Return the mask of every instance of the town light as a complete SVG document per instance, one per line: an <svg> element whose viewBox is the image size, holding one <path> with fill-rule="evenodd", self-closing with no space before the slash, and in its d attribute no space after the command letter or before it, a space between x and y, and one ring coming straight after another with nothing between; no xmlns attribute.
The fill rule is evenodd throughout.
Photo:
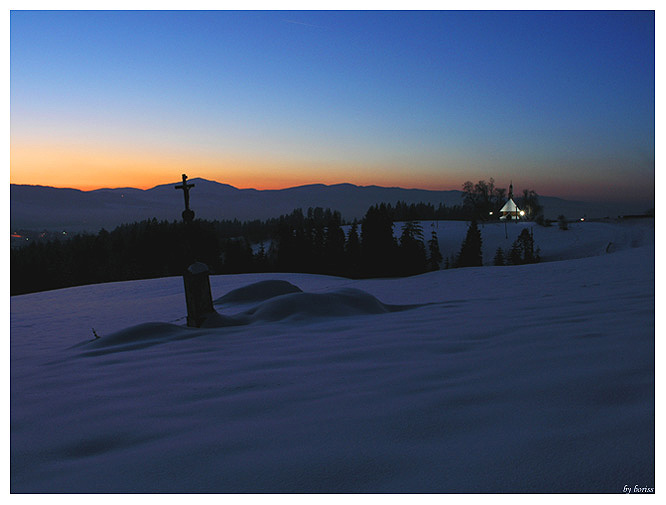
<svg viewBox="0 0 666 505"><path fill-rule="evenodd" d="M520 213L521 216L524 216L525 215L525 211L521 210Z"/></svg>

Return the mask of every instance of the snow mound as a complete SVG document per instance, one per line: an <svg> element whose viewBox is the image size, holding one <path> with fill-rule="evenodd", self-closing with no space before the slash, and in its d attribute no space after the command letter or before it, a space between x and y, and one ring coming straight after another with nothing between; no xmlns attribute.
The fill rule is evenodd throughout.
<svg viewBox="0 0 666 505"><path fill-rule="evenodd" d="M137 349L171 341L193 338L200 335L203 329L232 327L264 322L307 320L315 318L330 318L382 314L416 308L424 305L386 305L367 292L352 288L344 288L328 293L307 293L287 281L262 281L233 291L223 297L229 300L243 301L248 298L263 296L260 288L266 284L272 292L295 289L299 291L273 297L248 310L236 315L225 315L214 311L207 316L199 329L180 326L168 323L143 323L79 345L87 348L100 349L100 351L89 351L84 354L91 355Z"/></svg>
<svg viewBox="0 0 666 505"><path fill-rule="evenodd" d="M231 291L225 295L215 300L213 304L230 304L235 303L258 302L262 301L282 295L292 293L299 293L303 290L287 281L281 280L267 280L254 283Z"/></svg>
<svg viewBox="0 0 666 505"><path fill-rule="evenodd" d="M382 303L377 298L362 290L350 288L345 288L329 293L294 293L280 296L267 301L254 308L243 313L253 321L276 321L290 319L302 319L312 317L338 317L387 313L397 309Z"/></svg>

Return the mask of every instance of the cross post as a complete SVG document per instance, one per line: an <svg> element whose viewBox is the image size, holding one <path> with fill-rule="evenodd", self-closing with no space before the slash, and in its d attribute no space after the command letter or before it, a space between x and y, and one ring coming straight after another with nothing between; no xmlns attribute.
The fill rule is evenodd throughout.
<svg viewBox="0 0 666 505"><path fill-rule="evenodd" d="M185 254L189 262L191 257L195 262L188 267L183 276L187 311L187 326L194 327L200 327L207 317L215 313L212 303L212 298L209 277L210 272L206 264L196 261L196 255L192 254L192 241L198 233L192 224L194 213L189 207L189 190L196 185L188 184L186 174L182 174L182 184L176 185L174 189L183 190L185 206L182 216L185 223Z"/></svg>
<svg viewBox="0 0 666 505"><path fill-rule="evenodd" d="M189 190L195 186L194 184L188 184L186 174L182 174L182 184L175 186L175 189L182 189L184 194L185 208L182 214L183 220L188 223L192 221L194 217L194 213L189 207Z"/></svg>

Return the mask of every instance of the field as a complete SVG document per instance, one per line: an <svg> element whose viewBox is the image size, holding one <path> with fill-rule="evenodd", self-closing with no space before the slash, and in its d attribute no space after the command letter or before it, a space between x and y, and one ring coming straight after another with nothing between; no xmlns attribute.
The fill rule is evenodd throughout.
<svg viewBox="0 0 666 505"><path fill-rule="evenodd" d="M454 493L509 492L622 493L624 485L654 488L655 456L655 253L653 220L627 223L575 223L569 231L534 226L534 238L544 261L533 265L442 270L410 278L359 280L301 274L254 274L211 277L214 299L259 281L284 280L304 291L262 299L261 290L244 299L231 295L215 309L239 325L204 329L186 328L182 279L178 277L85 286L11 297L11 492L423 492ZM523 225L508 225L509 239L503 224L483 226L484 263L491 263L496 247L508 248ZM437 231L443 254L457 253L466 223L422 223L427 240L431 228Z"/></svg>

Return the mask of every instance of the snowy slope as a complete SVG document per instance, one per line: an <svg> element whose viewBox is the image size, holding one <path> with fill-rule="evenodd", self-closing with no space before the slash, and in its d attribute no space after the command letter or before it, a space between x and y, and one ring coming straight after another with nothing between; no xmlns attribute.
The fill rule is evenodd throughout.
<svg viewBox="0 0 666 505"><path fill-rule="evenodd" d="M268 299L229 296L216 306L219 313L233 318L253 308L270 312L271 318L246 318L242 325L209 329L186 329L182 278L169 278L78 287L11 298L11 491L25 492L621 492L624 485L654 487L654 235L647 235L610 254L518 267L488 267L440 271L404 279L351 280L302 274L260 274L211 277L213 295L217 300L233 290L263 280L285 280L303 290ZM364 301L374 297L383 305L401 305L401 311L377 311L375 302L327 311L336 292L350 288ZM93 342L92 326L102 338Z"/></svg>
<svg viewBox="0 0 666 505"><path fill-rule="evenodd" d="M506 253L510 250L513 243L525 228L531 231L535 243L535 247L539 247L542 261L556 261L594 256L654 242L654 218L631 220L613 220L594 222L570 222L568 231L561 230L555 225L548 227L539 226L532 222L494 223L479 224L482 238L482 253L484 265L492 265L497 248L502 248ZM432 230L437 234L439 246L444 258L458 255L470 222L458 221L418 221L422 226L424 242L430 240ZM404 223L394 223L394 236L399 239ZM346 225L344 229L347 234L350 227Z"/></svg>

